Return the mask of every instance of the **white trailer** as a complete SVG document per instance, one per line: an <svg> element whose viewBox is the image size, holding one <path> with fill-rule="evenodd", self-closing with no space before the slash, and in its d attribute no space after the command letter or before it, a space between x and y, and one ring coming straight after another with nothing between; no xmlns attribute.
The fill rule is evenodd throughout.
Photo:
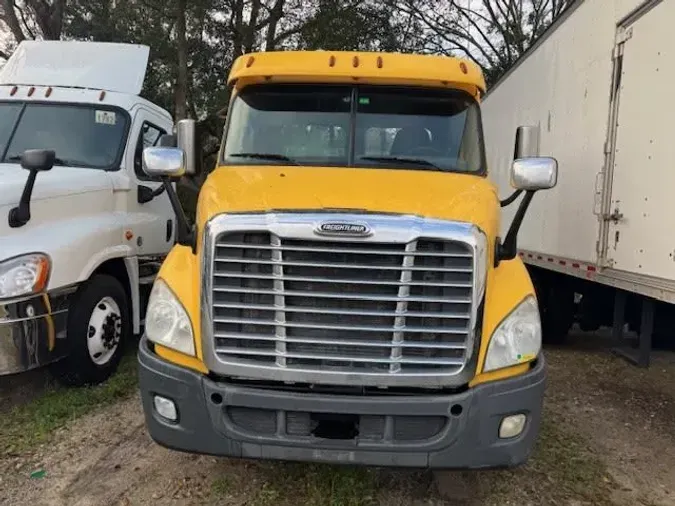
<svg viewBox="0 0 675 506"><path fill-rule="evenodd" d="M508 177L514 146L513 132L518 125L539 126L540 152L557 158L560 166L559 180L555 189L535 197L518 236L519 252L531 271L539 295L545 331L551 339L563 339L575 320L586 330L613 325L616 349L638 364L648 365L652 339L664 342L675 334L675 241L670 232L675 229L675 144L672 125L675 109L672 98L675 79L675 0L576 0L486 95L483 110L489 171L503 198L511 193ZM639 353L626 352L622 335L624 322L640 332ZM502 226L509 224L518 203L507 206Z"/></svg>
<svg viewBox="0 0 675 506"><path fill-rule="evenodd" d="M175 216L162 182L148 178L142 169L142 149L157 144L162 136L173 131L171 114L139 96L145 75L149 52L148 46L83 42L23 42L0 71L0 375L20 372L53 362L60 377L69 384L95 383L105 379L116 370L125 338L140 331L144 310L144 293L148 293L162 260L175 241Z"/></svg>

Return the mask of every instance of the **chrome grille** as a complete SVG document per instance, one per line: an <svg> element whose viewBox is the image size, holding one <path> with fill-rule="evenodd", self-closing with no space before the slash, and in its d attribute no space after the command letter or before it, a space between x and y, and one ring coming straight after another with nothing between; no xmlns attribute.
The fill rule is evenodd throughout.
<svg viewBox="0 0 675 506"><path fill-rule="evenodd" d="M221 232L214 237L210 293L213 352L224 363L264 367L280 370L387 375L454 375L465 366L472 349L472 305L474 286L474 261L472 244L460 241L420 237L405 243L392 242L298 239L288 239L267 230Z"/></svg>

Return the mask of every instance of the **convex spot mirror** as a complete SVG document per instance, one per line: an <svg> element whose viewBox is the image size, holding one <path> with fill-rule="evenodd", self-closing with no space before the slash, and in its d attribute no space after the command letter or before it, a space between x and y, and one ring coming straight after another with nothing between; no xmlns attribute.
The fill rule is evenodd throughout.
<svg viewBox="0 0 675 506"><path fill-rule="evenodd" d="M197 124L195 120L191 119L184 119L176 122L176 146L185 152L185 174L189 176L194 176L198 174L199 170L199 163L198 159L201 155L200 149L198 149Z"/></svg>
<svg viewBox="0 0 675 506"><path fill-rule="evenodd" d="M557 184L558 166L556 159L547 157L528 158L518 159L513 162L511 173L511 186L517 190L530 191L544 190L553 188Z"/></svg>
<svg viewBox="0 0 675 506"><path fill-rule="evenodd" d="M146 174L153 178L179 178L186 174L186 158L185 153L182 149L173 147L151 147L143 149L143 169Z"/></svg>

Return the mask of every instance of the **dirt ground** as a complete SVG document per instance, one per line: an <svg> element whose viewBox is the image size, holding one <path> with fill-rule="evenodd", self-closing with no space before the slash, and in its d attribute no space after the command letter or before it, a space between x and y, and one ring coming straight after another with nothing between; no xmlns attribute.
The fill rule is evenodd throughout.
<svg viewBox="0 0 675 506"><path fill-rule="evenodd" d="M135 394L74 420L51 434L47 442L25 451L7 450L0 454L0 505L43 505L135 505L163 504L251 506L280 505L451 505L459 503L442 495L448 482L458 478L454 474L387 470L219 459L178 453L159 447L146 435L139 399ZM643 371L610 354L599 341L578 335L573 346L546 350L549 372L544 424L535 454L527 465L516 470L479 472L461 476L473 498L468 504L491 506L587 506L675 506L675 353L656 353L652 367Z"/></svg>

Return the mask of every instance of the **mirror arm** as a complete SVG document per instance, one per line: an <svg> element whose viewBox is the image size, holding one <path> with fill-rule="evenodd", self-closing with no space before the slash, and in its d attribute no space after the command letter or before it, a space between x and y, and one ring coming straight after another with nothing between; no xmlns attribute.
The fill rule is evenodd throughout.
<svg viewBox="0 0 675 506"><path fill-rule="evenodd" d="M503 243L497 245L497 251L495 257L495 267L497 267L501 261L514 259L517 255L517 236L529 206L535 193L533 190L528 190L520 203Z"/></svg>
<svg viewBox="0 0 675 506"><path fill-rule="evenodd" d="M166 191L177 220L177 243L181 245L192 247L193 254L196 252L196 238L193 227L191 227L180 202L177 194L172 186L172 180L164 177L162 181L164 190Z"/></svg>
<svg viewBox="0 0 675 506"><path fill-rule="evenodd" d="M508 197L500 202L500 207L506 207L510 205L512 203L520 196L523 191L524 190L516 190Z"/></svg>
<svg viewBox="0 0 675 506"><path fill-rule="evenodd" d="M166 190L163 184L154 190L149 187L142 185L138 185L138 191L137 200L139 204L144 204L151 201L155 198L159 196Z"/></svg>
<svg viewBox="0 0 675 506"><path fill-rule="evenodd" d="M34 185L38 171L36 170L30 170L28 177L21 196L19 205L11 209L8 216L8 223L11 228L18 228L23 226L31 219L30 206L30 202Z"/></svg>

